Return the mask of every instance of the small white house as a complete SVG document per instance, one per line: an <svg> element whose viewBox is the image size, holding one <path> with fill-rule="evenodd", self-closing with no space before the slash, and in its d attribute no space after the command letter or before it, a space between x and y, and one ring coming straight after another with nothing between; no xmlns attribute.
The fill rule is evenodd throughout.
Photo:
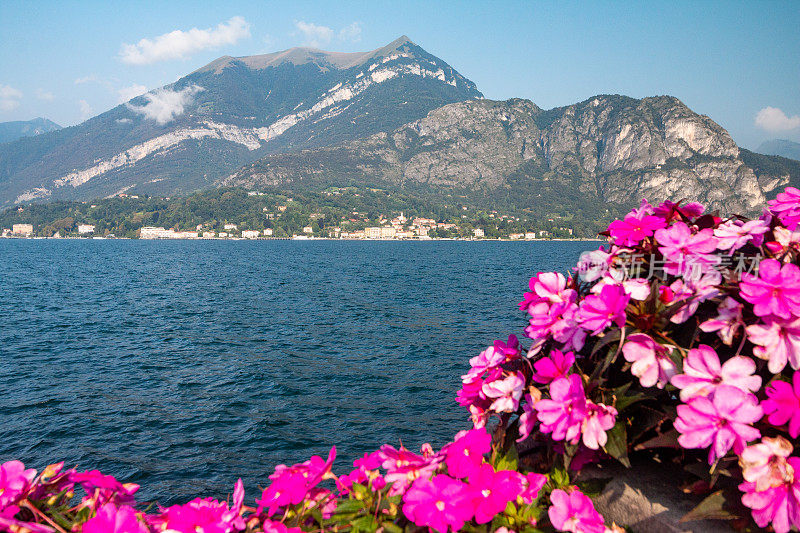
<svg viewBox="0 0 800 533"><path fill-rule="evenodd" d="M481 228L475 228L473 232L474 236L479 238L485 236L485 233L483 229Z"/></svg>
<svg viewBox="0 0 800 533"><path fill-rule="evenodd" d="M81 234L87 234L94 233L95 231L95 227L94 225L86 224L82 224L78 226L78 233Z"/></svg>
<svg viewBox="0 0 800 533"><path fill-rule="evenodd" d="M259 231L255 230L243 230L242 233L242 237L246 239L254 239L258 238L260 234Z"/></svg>
<svg viewBox="0 0 800 533"><path fill-rule="evenodd" d="M273 230L272 228L268 228L263 230L263 235L268 237L273 236Z"/></svg>

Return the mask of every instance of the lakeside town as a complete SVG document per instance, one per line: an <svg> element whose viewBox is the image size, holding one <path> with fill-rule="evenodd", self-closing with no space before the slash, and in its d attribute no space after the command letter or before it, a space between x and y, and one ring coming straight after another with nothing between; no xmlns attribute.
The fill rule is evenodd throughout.
<svg viewBox="0 0 800 533"><path fill-rule="evenodd" d="M379 226L368 226L361 230L345 231L340 227L325 228L323 232L316 231L313 225L303 226L302 233L281 237L277 237L273 228L266 228L262 230L240 229L237 224L224 224L221 231L215 231L202 224L197 225L194 230L189 231L153 226L144 226L138 232L137 238L146 240L163 239L191 240L202 239L229 239L233 240L280 239L308 240L313 239L372 240L423 240L446 239L472 240L488 238L483 228L473 228L471 237L435 237L431 235L440 230L458 232L462 229L454 223L438 222L434 219L417 217L409 220L402 214L390 220L381 217ZM0 237L5 238L51 238L55 239L68 238L119 238L113 234L103 235L97 234L95 224L77 224L75 228L76 235L70 234L63 235L58 231L46 237L37 234L33 224L20 223L8 228L3 228ZM520 233L511 233L501 240L550 240L554 238L549 231L542 230ZM572 231L569 227L564 229L572 238Z"/></svg>
<svg viewBox="0 0 800 533"><path fill-rule="evenodd" d="M427 202L414 196L390 195L384 191L372 189L341 189L290 194L229 189L199 192L185 197L143 197L124 194L91 202L55 202L47 204L31 203L10 208L0 213L0 236L7 238L117 238L155 240L236 239L248 240L261 239L412 240L456 239L461 240L566 240L595 238L607 213L600 213L595 219L527 208L484 208L476 204L456 200L445 205Z"/></svg>

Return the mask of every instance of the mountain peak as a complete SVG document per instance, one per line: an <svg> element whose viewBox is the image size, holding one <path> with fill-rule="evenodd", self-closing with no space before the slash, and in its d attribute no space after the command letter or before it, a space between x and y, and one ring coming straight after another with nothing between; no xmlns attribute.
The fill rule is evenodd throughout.
<svg viewBox="0 0 800 533"><path fill-rule="evenodd" d="M252 69L259 70L284 64L302 65L309 63L314 63L322 67L346 70L363 64L375 57L383 57L400 50L407 45L416 46L405 34L386 45L374 50L363 52L336 52L326 51L311 47L295 47L273 53L240 57L222 56L195 72L213 71L218 73L235 63L240 63Z"/></svg>

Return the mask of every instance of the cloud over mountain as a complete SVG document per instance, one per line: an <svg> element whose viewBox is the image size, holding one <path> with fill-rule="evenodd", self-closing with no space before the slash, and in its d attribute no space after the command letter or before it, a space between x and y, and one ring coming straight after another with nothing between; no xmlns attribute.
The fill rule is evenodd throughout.
<svg viewBox="0 0 800 533"><path fill-rule="evenodd" d="M136 113L144 115L147 118L155 121L161 125L165 124L173 120L184 112L185 107L192 102L194 95L204 90L199 85L192 85L179 91L174 91L166 88L158 89L144 95L144 98L148 100L148 103L142 106L127 104L128 108Z"/></svg>
<svg viewBox="0 0 800 533"><path fill-rule="evenodd" d="M177 30L163 34L153 39L142 38L137 44L123 44L119 53L120 59L125 63L136 65L145 65L163 61L178 59L184 59L199 51L235 44L240 40L250 36L250 25L242 16L235 16L213 28L203 29L193 28L187 31Z"/></svg>
<svg viewBox="0 0 800 533"><path fill-rule="evenodd" d="M755 124L766 131L775 132L789 131L800 127L800 116L796 115L789 117L784 111L779 108L771 107L766 107L759 111L755 118Z"/></svg>
<svg viewBox="0 0 800 533"><path fill-rule="evenodd" d="M19 100L24 96L22 92L8 85L0 84L0 111L10 111L19 106Z"/></svg>

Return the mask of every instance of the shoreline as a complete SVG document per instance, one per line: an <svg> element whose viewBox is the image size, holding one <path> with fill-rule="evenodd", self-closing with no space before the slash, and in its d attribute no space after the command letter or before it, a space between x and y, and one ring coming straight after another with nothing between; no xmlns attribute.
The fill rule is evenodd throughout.
<svg viewBox="0 0 800 533"><path fill-rule="evenodd" d="M351 239L320 237L296 238L292 237L280 238L215 238L159 239L147 239L123 237L108 238L104 237L61 237L57 238L49 237L18 237L2 237L0 240L37 240L60 241L95 241L99 240L130 241L189 241L193 242L202 241L244 241L248 242L287 241L298 241L302 242L313 241L360 242L445 242L449 241L464 242L512 242L525 243L548 242L605 242L605 239L595 238L563 238L541 239L484 239L450 238L410 239Z"/></svg>

